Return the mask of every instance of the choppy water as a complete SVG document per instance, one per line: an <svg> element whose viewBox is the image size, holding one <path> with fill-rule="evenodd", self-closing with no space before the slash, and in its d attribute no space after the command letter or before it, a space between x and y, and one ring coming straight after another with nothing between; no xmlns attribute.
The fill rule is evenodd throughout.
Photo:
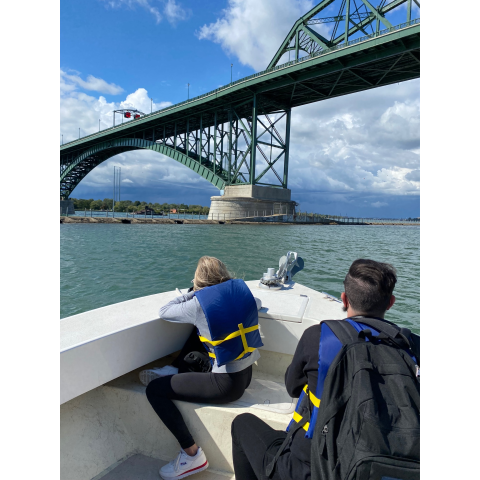
<svg viewBox="0 0 480 480"><path fill-rule="evenodd" d="M343 280L352 261L358 258L368 258L393 264L398 271L398 282L394 292L397 298L395 305L388 313L386 318L419 333L420 281L419 249L420 231L419 227L386 226L312 226L218 225L62 224L61 229L61 318L103 306L143 296L190 286L199 256L206 255L216 256L223 261L236 276L246 280L259 279L268 267L277 267L279 258L289 250L297 251L305 260L305 269L295 276L295 280L311 288L327 292L339 297L343 289Z"/></svg>

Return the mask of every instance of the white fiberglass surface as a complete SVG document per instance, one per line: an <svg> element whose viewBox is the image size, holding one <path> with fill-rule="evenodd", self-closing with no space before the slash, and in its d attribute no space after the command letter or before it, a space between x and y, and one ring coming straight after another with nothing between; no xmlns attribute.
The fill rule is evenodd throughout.
<svg viewBox="0 0 480 480"><path fill-rule="evenodd" d="M284 384L269 380L257 378L253 378L249 386L241 398L231 404L243 407L260 409L276 413L287 414L293 413L296 403L296 399L291 398L286 391Z"/></svg>

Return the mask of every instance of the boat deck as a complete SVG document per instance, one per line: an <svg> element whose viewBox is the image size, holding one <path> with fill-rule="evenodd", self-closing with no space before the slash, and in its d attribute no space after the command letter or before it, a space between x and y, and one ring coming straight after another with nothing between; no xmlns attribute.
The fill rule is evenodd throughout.
<svg viewBox="0 0 480 480"><path fill-rule="evenodd" d="M159 480L159 469L165 465L167 461L151 457L141 454L135 454L118 462L91 480ZM234 480L236 477L230 474L218 473L213 472L208 469L194 475L194 480Z"/></svg>
<svg viewBox="0 0 480 480"><path fill-rule="evenodd" d="M190 333L192 326L170 324L157 318L158 307L179 293L167 292L158 295L121 303L62 320L62 354L61 448L62 452L61 479L67 480L159 479L158 469L178 454L179 446L175 439L159 419L149 404L138 375L141 370L170 364ZM232 448L230 426L236 416L243 413L252 413L276 430L285 430L292 416L296 401L289 396L284 386L284 375L300 338L305 329L325 319L342 319L341 304L326 295L298 284L289 285L277 292L258 289L258 282L247 282L255 297L260 298L263 306L259 313L260 332L265 346L260 349L261 357L253 367L252 381L242 398L235 402L221 405L200 404L175 401L192 435L205 452L210 466L208 470L195 475L197 480L220 480L233 477Z"/></svg>

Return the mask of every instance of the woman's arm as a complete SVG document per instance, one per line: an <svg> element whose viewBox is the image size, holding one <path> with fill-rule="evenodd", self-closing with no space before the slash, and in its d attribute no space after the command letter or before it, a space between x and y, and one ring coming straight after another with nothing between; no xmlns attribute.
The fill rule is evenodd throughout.
<svg viewBox="0 0 480 480"><path fill-rule="evenodd" d="M159 315L162 319L170 322L187 323L195 325L197 309L197 303L194 298L194 293L193 291L177 297L162 307L160 308Z"/></svg>

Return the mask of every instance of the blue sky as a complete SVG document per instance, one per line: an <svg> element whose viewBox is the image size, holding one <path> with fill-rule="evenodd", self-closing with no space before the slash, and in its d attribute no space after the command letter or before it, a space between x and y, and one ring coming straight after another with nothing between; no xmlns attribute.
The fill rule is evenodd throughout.
<svg viewBox="0 0 480 480"><path fill-rule="evenodd" d="M78 137L78 127L83 135L97 131L100 118L102 129L112 124L112 111L127 103L149 113L152 97L154 110L186 99L188 82L191 97L204 93L230 81L230 64L234 64L233 79L240 78L265 68L293 23L316 3L310 0L140 0L61 0L61 119L60 132L65 142ZM419 79L297 108L292 115L291 146L289 187L301 210L356 216L379 216L398 217L419 215L419 148ZM113 165L122 165L122 199L209 205L210 197L219 191L185 167L154 152L131 152L113 158L96 168L81 182L71 196L78 198L103 198L112 196ZM388 19L394 24L402 22L405 15L400 12Z"/></svg>

